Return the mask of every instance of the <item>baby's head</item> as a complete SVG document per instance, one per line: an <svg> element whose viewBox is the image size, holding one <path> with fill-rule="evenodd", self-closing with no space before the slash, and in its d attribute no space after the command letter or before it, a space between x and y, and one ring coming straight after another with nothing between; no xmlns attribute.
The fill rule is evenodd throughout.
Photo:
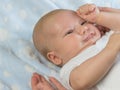
<svg viewBox="0 0 120 90"><path fill-rule="evenodd" d="M81 52L88 47L94 44L101 36L100 32L99 31L97 27L96 29L96 26L90 23L88 23L79 17L75 11L69 10L59 9L50 12L41 18L37 23L34 29L33 35L33 39L35 46L40 53L46 58L48 59L55 64L61 66L63 65L76 55Z"/></svg>

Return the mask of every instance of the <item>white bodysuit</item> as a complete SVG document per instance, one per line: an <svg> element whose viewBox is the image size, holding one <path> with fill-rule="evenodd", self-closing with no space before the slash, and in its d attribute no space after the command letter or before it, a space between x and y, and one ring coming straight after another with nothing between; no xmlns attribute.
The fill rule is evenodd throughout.
<svg viewBox="0 0 120 90"><path fill-rule="evenodd" d="M109 40L110 35L114 32L111 31L107 33L106 32L106 36L105 34L101 39L97 41L95 45L91 46L79 54L73 58L62 67L60 71L60 75L61 81L63 84L67 89L68 90L73 90L70 85L69 82L70 74L73 69L78 66L85 61L90 58L96 55L102 50L104 49L106 45ZM120 90L120 53L119 53L116 58L116 62L113 66L112 68L109 72L105 77L105 78L100 81L96 86L98 88L95 90ZM92 88L91 90L93 90ZM112 52L112 49L111 50Z"/></svg>

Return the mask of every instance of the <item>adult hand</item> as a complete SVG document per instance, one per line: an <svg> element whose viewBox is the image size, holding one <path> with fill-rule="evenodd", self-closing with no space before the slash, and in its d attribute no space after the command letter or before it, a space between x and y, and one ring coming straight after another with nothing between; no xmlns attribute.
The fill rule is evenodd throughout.
<svg viewBox="0 0 120 90"><path fill-rule="evenodd" d="M56 90L43 76L37 73L34 73L31 79L32 90ZM67 90L58 80L53 77L50 77L49 79L52 84L53 82L53 84L57 89L58 90Z"/></svg>

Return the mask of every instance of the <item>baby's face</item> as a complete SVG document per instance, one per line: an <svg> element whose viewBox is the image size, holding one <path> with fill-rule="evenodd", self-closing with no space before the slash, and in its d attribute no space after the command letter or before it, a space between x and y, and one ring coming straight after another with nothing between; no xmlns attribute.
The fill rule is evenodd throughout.
<svg viewBox="0 0 120 90"><path fill-rule="evenodd" d="M101 36L99 30L92 24L86 22L78 16L75 12L71 11L64 11L56 15L53 22L54 22L54 26L52 27L51 32L54 32L55 36L56 37L52 38L51 42L53 45L54 51L58 57L60 57L63 61L63 63L65 63L73 57L77 55L77 54L81 52L88 47L95 43Z"/></svg>

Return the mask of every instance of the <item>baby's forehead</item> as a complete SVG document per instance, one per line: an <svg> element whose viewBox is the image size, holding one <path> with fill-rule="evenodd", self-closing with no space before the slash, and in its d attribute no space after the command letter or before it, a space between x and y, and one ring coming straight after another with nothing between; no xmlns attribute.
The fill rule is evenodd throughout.
<svg viewBox="0 0 120 90"><path fill-rule="evenodd" d="M78 17L77 13L75 11L71 10L55 10L57 11L53 11L48 14L45 20L44 26L45 30L46 28L45 33L47 29L48 33L56 33L54 31L60 27L62 27L63 24L61 23L65 23L66 24L65 20L66 21L69 21L71 19L76 19L73 17ZM49 32L50 31L52 32Z"/></svg>
<svg viewBox="0 0 120 90"><path fill-rule="evenodd" d="M70 20L81 20L79 21L83 20L82 21L84 20L77 14L78 13L72 10L64 10L62 11L57 13L54 17L55 22L60 21L62 22L63 19L63 22L67 20L69 21Z"/></svg>
<svg viewBox="0 0 120 90"><path fill-rule="evenodd" d="M67 16L73 15L77 16L77 13L75 11L71 10L62 10L56 14L55 17L60 18Z"/></svg>
<svg viewBox="0 0 120 90"><path fill-rule="evenodd" d="M52 23L56 23L58 19L59 20L67 19L64 17L77 16L78 16L76 12L72 10L61 9L55 10L50 12L43 17L41 21L42 21L44 27L44 24L46 28L46 25L51 25Z"/></svg>

